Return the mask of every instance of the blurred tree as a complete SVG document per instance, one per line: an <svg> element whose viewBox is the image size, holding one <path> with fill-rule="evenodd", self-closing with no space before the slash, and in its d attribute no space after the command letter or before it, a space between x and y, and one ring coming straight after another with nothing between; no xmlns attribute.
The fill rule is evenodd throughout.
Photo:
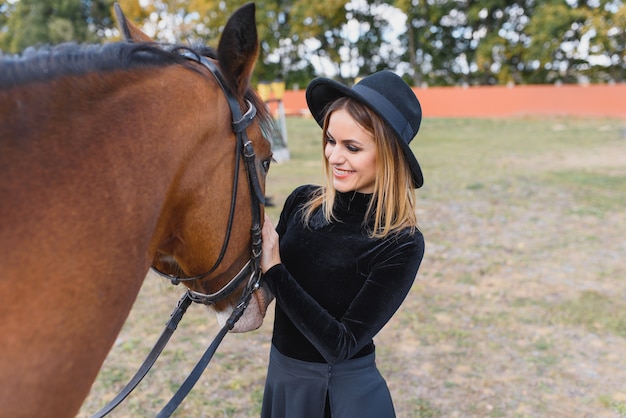
<svg viewBox="0 0 626 418"><path fill-rule="evenodd" d="M585 73L592 82L605 82L609 81L620 82L626 82L626 5L618 1L608 1L604 0L599 2L599 6L589 12L584 30L590 41L589 52L598 63L594 65L589 65L589 69Z"/></svg>
<svg viewBox="0 0 626 418"><path fill-rule="evenodd" d="M464 4L460 2L443 0L439 1L435 0L418 1L412 0L395 0L394 5L407 15L407 30L404 42L407 49L405 59L409 65L409 72L415 85L426 83L430 85L453 85L459 83L464 73L463 62L466 46L462 40L466 35L466 18L463 10Z"/></svg>
<svg viewBox="0 0 626 418"><path fill-rule="evenodd" d="M309 61L314 59L320 62L327 61L329 65L334 66L334 73L340 73L341 58L340 53L340 48L343 44L343 27L347 21L345 6L349 0L295 0L292 4L289 15L291 34L297 36L305 50L301 51Z"/></svg>
<svg viewBox="0 0 626 418"><path fill-rule="evenodd" d="M70 41L83 42L97 42L100 38L102 29L112 26L112 22L110 10L113 0L21 0L14 2L3 1L0 5L0 9L3 13L0 40L0 49L13 53L20 52L29 46L61 43Z"/></svg>
<svg viewBox="0 0 626 418"><path fill-rule="evenodd" d="M497 84L522 83L525 77L523 63L525 47L528 42L528 37L524 34L523 30L533 12L535 2L531 0L512 1L508 0L492 0L482 2L474 1L470 3L467 11L468 25L471 29L472 36L467 49L472 73L471 84Z"/></svg>
<svg viewBox="0 0 626 418"><path fill-rule="evenodd" d="M387 37L391 30L391 23L383 12L388 11L388 6L385 1L375 0L364 4L355 2L346 6L346 18L348 22L345 27L346 31L343 37L343 46L342 63L345 68L343 75L348 77L351 83L355 77L366 75L385 69L394 68L401 59L401 54L395 50Z"/></svg>
<svg viewBox="0 0 626 418"><path fill-rule="evenodd" d="M576 82L576 72L581 60L576 54L581 38L586 15L580 8L572 7L560 0L553 0L541 4L537 7L524 31L528 35L530 42L525 57L532 71L527 72L527 82L534 83L552 83L558 81L568 83Z"/></svg>
<svg viewBox="0 0 626 418"><path fill-rule="evenodd" d="M561 82L575 82L582 77L600 81L624 79L625 10L622 0L549 0L541 2L530 0L377 0L362 1L334 0L305 1L301 0L258 0L256 4L261 53L255 76L256 80L284 79L289 87L296 85L304 86L317 70L324 68L319 75L338 74L348 79L384 68L397 68L406 71L415 86L424 82L432 85L532 83ZM138 18L145 20L157 38L162 41L199 42L215 45L228 16L247 0L218 1L214 0L153 0ZM400 57L385 36L390 24L381 14L382 6L393 5L407 16L406 30L398 37L405 53ZM121 2L137 4L137 0L121 0ZM589 42L588 54L583 48Z"/></svg>
<svg viewBox="0 0 626 418"><path fill-rule="evenodd" d="M314 75L336 75L351 83L354 77L387 68L396 69L415 85L426 83L432 85L576 82L587 80L593 82L626 81L626 7L622 0L385 0L257 0L257 20L261 50L253 81L283 79L288 87L305 86ZM111 17L113 0L0 0L0 49L9 52L19 52L28 46L68 41L97 42L112 37L110 29L116 26ZM158 41L216 46L224 25L231 13L249 0L151 0L140 3L136 0L118 0L128 19L135 22ZM407 17L405 28L389 20L387 13L393 6ZM389 38L393 26L397 39Z"/></svg>
<svg viewBox="0 0 626 418"><path fill-rule="evenodd" d="M404 58L409 67L408 72L416 86L423 82L436 85L471 84L545 83L556 82L574 83L586 78L592 81L623 81L626 62L624 55L626 40L625 27L626 11L622 0L551 0L540 2L532 0L395 0L393 4L408 16L407 32L402 38L407 49Z"/></svg>

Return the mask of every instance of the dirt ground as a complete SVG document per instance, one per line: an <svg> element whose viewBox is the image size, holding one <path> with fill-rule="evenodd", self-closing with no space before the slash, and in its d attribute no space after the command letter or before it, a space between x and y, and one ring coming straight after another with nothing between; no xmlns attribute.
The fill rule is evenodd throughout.
<svg viewBox="0 0 626 418"><path fill-rule="evenodd" d="M582 209L574 193L559 187L538 187L530 181L492 185L468 191L468 200L458 204L428 201L423 213L433 233L415 290L400 316L417 317L412 326L387 327L380 338L393 342L394 350L384 353L392 357L391 387L396 393L423 400L399 404L399 416L490 417L626 417L626 261L626 212L623 207L607 211L601 216ZM511 157L499 162L514 171L520 168L531 170L548 165L556 172L581 168L621 177L622 188L612 192L623 193L626 173L626 141L584 151L548 153L532 159Z"/></svg>

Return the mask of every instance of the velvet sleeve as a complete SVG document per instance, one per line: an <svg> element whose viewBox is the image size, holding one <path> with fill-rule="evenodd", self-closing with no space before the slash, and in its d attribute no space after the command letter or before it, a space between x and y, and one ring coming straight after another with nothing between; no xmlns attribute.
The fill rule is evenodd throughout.
<svg viewBox="0 0 626 418"><path fill-rule="evenodd" d="M343 316L337 319L330 314L297 283L283 264L279 264L268 270L264 277L266 282L275 296L278 303L290 319L315 347L330 365L352 357L375 336L390 319L400 306L411 288L424 253L424 243L422 235L418 232L413 235L404 235L402 240L390 240L373 265L369 275L361 289L351 303Z"/></svg>

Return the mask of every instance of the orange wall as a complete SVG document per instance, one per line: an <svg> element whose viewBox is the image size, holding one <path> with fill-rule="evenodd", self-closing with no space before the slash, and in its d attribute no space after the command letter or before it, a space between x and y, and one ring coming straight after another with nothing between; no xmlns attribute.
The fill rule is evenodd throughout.
<svg viewBox="0 0 626 418"><path fill-rule="evenodd" d="M534 115L563 115L587 117L605 117L626 118L626 84L614 85L590 85L586 86L572 85L555 86L551 85L501 86L459 87L441 87L415 88L414 90L421 103L424 117L504 117ZM306 103L304 90L294 91L285 91L284 102L286 115L310 116Z"/></svg>

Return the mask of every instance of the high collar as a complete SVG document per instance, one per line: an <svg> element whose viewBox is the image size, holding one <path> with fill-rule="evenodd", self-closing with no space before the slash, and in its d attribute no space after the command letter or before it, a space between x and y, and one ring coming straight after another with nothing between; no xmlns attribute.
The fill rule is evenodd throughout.
<svg viewBox="0 0 626 418"><path fill-rule="evenodd" d="M355 191L345 192L347 193L336 192L335 207L335 215L339 217L354 215L364 216L366 212L373 195L361 193Z"/></svg>

